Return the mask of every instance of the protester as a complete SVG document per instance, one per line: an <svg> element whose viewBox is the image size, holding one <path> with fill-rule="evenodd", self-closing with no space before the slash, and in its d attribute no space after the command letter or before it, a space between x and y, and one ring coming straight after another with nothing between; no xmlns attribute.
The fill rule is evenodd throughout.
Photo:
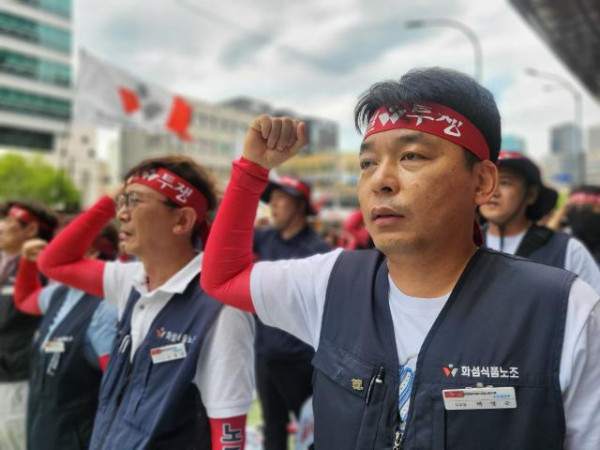
<svg viewBox="0 0 600 450"><path fill-rule="evenodd" d="M14 301L17 308L25 314L43 317L35 337L29 388L29 398L27 412L27 441L29 450L87 450L89 446L102 374L106 367L116 331L117 311L99 298L61 284L52 284L43 288L40 283L36 262L39 252L48 244L39 238L25 242L16 279ZM85 257L111 261L117 256L118 234L115 227L109 223L95 239Z"/></svg>
<svg viewBox="0 0 600 450"><path fill-rule="evenodd" d="M540 170L531 160L521 153L501 151L499 155L499 184L491 200L480 208L481 215L489 222L486 231L486 246L493 249L520 256L539 262L568 270L574 272L600 292L600 271L591 254L580 241L564 233L556 232L547 227L535 224L538 220L547 215L555 206L558 196L557 192L542 183Z"/></svg>
<svg viewBox="0 0 600 450"><path fill-rule="evenodd" d="M39 318L22 313L14 306L13 299L15 279L22 247L25 241L34 238L50 240L57 223L57 216L43 205L27 201L11 201L6 204L5 214L2 222L0 236L0 249L2 253L0 264L0 439L1 450L26 449L25 422L33 335L39 324Z"/></svg>
<svg viewBox="0 0 600 450"><path fill-rule="evenodd" d="M563 205L556 221L555 229L559 229L563 228L584 243L594 258L597 264L600 265L600 186L588 185L583 185L573 189L567 202Z"/></svg>
<svg viewBox="0 0 600 450"><path fill-rule="evenodd" d="M257 319L256 348L256 370L257 386L264 422L265 450L286 450L288 441L287 428L291 412L298 421L302 405L312 394L312 368L311 361L314 355L313 348L286 332L266 325ZM269 204L273 227L255 231L253 250L259 261L272 261L283 259L299 258L327 252L331 249L307 222L307 217L317 213L311 202L311 189L308 183L290 175L283 175L269 183L262 195L262 200Z"/></svg>
<svg viewBox="0 0 600 450"><path fill-rule="evenodd" d="M373 248L373 242L366 227L360 209L351 213L344 223L342 239L341 237L339 246L347 250L358 250L362 249Z"/></svg>
<svg viewBox="0 0 600 450"><path fill-rule="evenodd" d="M288 331L316 348L314 389L315 449L445 448L462 450L600 448L600 390L596 387L600 376L600 311L597 292L570 272L479 247L483 239L474 221L476 208L490 201L497 187L496 161L501 138L499 113L491 94L469 77L451 70L436 68L410 71L399 80L375 84L361 98L355 110L357 126L366 129L360 153L359 200L365 223L378 250L351 252L339 250L309 258L252 264L252 217L270 171L294 155L306 143L306 125L289 118L261 116L253 122L246 136L242 160L234 162L232 176L205 252L202 284L207 292L226 303L255 312L264 323Z"/></svg>
<svg viewBox="0 0 600 450"><path fill-rule="evenodd" d="M243 449L246 416L252 403L254 321L251 315L226 307L207 296L199 287L199 270L203 255L198 251L208 234L207 212L216 206L216 199L210 177L207 171L188 157L164 157L144 161L129 171L116 206L124 252L138 258L140 262L124 263L83 259L99 230L115 215L115 200L105 196L62 231L39 257L39 268L49 277L99 297L118 308L119 320L115 342L100 390L99 406L91 441L90 449Z"/></svg>

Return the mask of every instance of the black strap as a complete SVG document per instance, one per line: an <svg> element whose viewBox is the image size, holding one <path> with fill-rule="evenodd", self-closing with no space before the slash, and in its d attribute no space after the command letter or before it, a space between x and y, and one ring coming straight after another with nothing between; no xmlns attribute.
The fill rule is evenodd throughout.
<svg viewBox="0 0 600 450"><path fill-rule="evenodd" d="M517 250L516 255L527 258L535 251L543 246L554 236L555 232L548 228L535 225L532 225L527 232Z"/></svg>

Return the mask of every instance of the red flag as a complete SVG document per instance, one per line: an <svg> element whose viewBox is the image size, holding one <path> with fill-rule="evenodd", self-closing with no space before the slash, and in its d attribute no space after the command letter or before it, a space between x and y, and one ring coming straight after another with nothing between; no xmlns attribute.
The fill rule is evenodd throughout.
<svg viewBox="0 0 600 450"><path fill-rule="evenodd" d="M136 93L126 88L120 87L118 89L124 111L128 114L132 114L140 108L139 100L138 99Z"/></svg>
<svg viewBox="0 0 600 450"><path fill-rule="evenodd" d="M167 128L184 140L191 141L191 137L187 131L188 126L191 120L192 110L188 103L179 96L174 96L170 112L166 124Z"/></svg>
<svg viewBox="0 0 600 450"><path fill-rule="evenodd" d="M112 126L131 126L150 132L168 131L187 141L192 140L187 130L193 114L191 105L180 96L176 95L161 87L145 81L92 56L84 51L80 55L80 67L75 98L74 122Z"/></svg>

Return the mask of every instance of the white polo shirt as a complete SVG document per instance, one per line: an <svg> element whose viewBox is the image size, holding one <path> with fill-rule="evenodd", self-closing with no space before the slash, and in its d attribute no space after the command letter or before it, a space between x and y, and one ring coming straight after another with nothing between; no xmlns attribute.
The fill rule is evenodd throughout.
<svg viewBox="0 0 600 450"><path fill-rule="evenodd" d="M224 306L216 321L208 332L198 359L195 382L199 389L205 407L210 418L226 418L247 414L251 408L254 386L254 320L251 314L230 307ZM117 306L119 318L123 315L132 288L141 294L132 313L131 334L132 358L150 330L152 322L175 294L183 293L190 282L200 271L203 254L199 254L161 286L150 292L147 289L145 270L141 262L124 263L110 262L105 265L103 279L105 298L108 303Z"/></svg>

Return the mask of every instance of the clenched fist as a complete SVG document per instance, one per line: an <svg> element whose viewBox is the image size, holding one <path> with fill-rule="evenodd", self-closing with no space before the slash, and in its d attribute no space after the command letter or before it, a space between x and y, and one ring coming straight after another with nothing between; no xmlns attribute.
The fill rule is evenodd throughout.
<svg viewBox="0 0 600 450"><path fill-rule="evenodd" d="M30 239L25 242L21 250L21 257L30 261L36 261L38 257L42 250L46 247L47 243L45 240L39 239Z"/></svg>
<svg viewBox="0 0 600 450"><path fill-rule="evenodd" d="M271 169L280 165L295 155L307 143L306 132L306 125L301 121L287 117L274 117L266 115L262 115L255 119L250 126L245 138L244 145L243 157L248 160L265 168Z"/></svg>

